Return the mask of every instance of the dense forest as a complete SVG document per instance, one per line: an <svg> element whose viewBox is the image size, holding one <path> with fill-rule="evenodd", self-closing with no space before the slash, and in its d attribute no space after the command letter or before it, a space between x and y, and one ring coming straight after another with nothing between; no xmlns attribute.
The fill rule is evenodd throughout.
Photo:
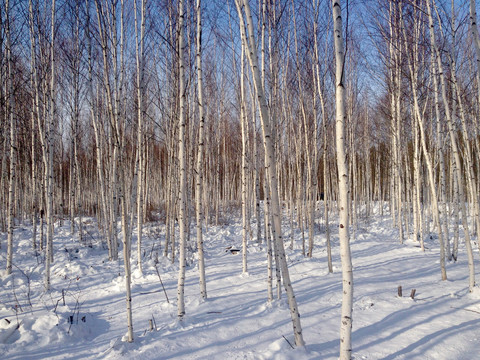
<svg viewBox="0 0 480 360"><path fill-rule="evenodd" d="M163 224L166 236L159 237L160 255L179 264L177 303L179 319L185 315L184 299L186 251L198 251L201 298L207 298L202 235L209 227L226 222L233 212L242 212L243 272L248 272L247 246L253 242L267 244L270 301L274 296L275 279L283 281L293 322L296 346L304 345L300 320L285 258L285 246L293 246L294 239L282 236L282 219L300 231L302 255L312 257L320 220L325 232L329 272L333 272L329 223L336 224L340 237L344 291L340 354L343 360L351 357L352 270L349 241L355 238L358 222L374 215L374 208L391 218L401 242L412 238L424 251L424 240L433 233L439 238L439 276L447 280L446 262L457 261L459 242L465 240L470 292L475 286L474 254L480 228L480 47L475 0L376 0L354 1L235 0L227 1L175 0L2 0L0 7L0 137L1 155L0 198L0 232L7 235L1 245L0 265L10 275L15 262L14 231L21 223L32 226L31 248L41 256L45 269L44 290L50 289L50 266L55 260L55 222L69 220L71 234L83 244L89 235L84 227L84 218L94 218L111 262L123 256L126 278L129 341L133 341L130 285L131 267L142 272L142 229L149 221ZM135 245L137 258L130 256Z"/></svg>

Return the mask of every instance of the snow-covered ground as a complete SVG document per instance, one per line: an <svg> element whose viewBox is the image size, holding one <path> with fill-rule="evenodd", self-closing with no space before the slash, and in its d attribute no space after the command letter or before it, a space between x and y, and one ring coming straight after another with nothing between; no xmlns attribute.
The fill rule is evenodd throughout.
<svg viewBox="0 0 480 360"><path fill-rule="evenodd" d="M195 256L189 256L186 287L186 318L179 323L176 316L177 262L173 265L163 257L161 247L157 266L168 296L168 303L155 268L155 255L164 236L162 224L147 224L144 230L144 275L134 272L132 282L134 331L134 343L125 343L126 325L123 261L109 263L107 249L98 241L91 218L84 246L69 235L69 222L55 228L55 260L52 270L52 290L46 293L43 288L44 267L39 256L34 255L31 244L31 227L17 227L15 234L14 272L8 277L3 269L0 273L0 359L301 359L336 359L338 354L341 295L341 267L336 234L332 233L334 273L328 275L324 233L317 233L313 259L304 258L301 253L300 235L296 233L294 250L287 249L289 268L300 311L306 348L291 348L294 343L290 316L285 296L271 303L267 301L265 247L250 242L248 252L248 274L242 274L242 253L234 254L225 251L229 245L241 249L241 226L239 218L233 218L229 224L209 228L205 236L208 301L200 300ZM355 359L480 359L480 288L468 294L468 272L464 244L460 245L458 263L447 263L448 281L440 281L438 241L428 239L426 252L422 253L417 244L407 240L402 246L389 219L378 216L361 223L352 244L354 279L353 355ZM2 245L0 264L5 267L5 234L1 234ZM136 245L134 237L131 265L135 271ZM403 287L403 298L396 296L399 284ZM478 269L478 250L475 244L475 263ZM415 300L409 297L411 289L416 289ZM290 230L285 226L287 242Z"/></svg>

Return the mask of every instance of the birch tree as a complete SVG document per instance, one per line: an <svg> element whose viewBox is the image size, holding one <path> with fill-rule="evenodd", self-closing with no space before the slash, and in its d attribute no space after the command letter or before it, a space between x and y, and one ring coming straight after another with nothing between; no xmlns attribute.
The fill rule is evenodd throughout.
<svg viewBox="0 0 480 360"><path fill-rule="evenodd" d="M45 289L50 291L50 271L51 263L53 260L53 180L53 162L54 140L54 129L56 113L56 107L55 98L56 94L55 69L55 17L56 11L55 0L52 0L51 6L50 53L50 77L49 98L50 102L49 107L49 117L46 129L47 155L48 153L47 163L45 169L45 178L47 195L46 198L47 233L45 263Z"/></svg>
<svg viewBox="0 0 480 360"><path fill-rule="evenodd" d="M318 17L320 6L318 0L313 0L314 20L313 24L314 38L314 48L315 68L314 70L316 83L316 87L320 102L321 114L323 126L323 179L324 183L323 192L325 228L327 252L327 261L329 273L333 272L330 235L329 220L329 210L327 182L327 176L328 172L327 165L328 148L327 135L328 127L326 110L327 111L324 93L324 82L322 81L322 77L320 73L320 61L317 30L318 28ZM327 42L324 49L326 54L328 50ZM325 56L325 62L327 62L328 56ZM327 68L326 63L324 68Z"/></svg>
<svg viewBox="0 0 480 360"><path fill-rule="evenodd" d="M282 237L281 220L281 210L278 192L275 149L271 121L259 70L256 42L254 35L254 27L249 4L247 0L236 0L235 2L240 23L241 36L244 40L247 47L247 53L257 97L260 108L260 116L262 124L263 136L263 141L266 154L266 170L268 178L272 204L271 210L275 228L274 237L279 254L279 261L282 272L283 282L287 295L293 327L296 346L305 346L303 337L298 308L296 300L291 282L285 255L285 251Z"/></svg>
<svg viewBox="0 0 480 360"><path fill-rule="evenodd" d="M242 37L241 42L241 48L240 81L240 115L241 129L242 145L241 178L242 224L242 270L244 274L248 273L247 260L247 246L248 242L247 223L247 209L248 207L247 198L247 132L246 128L247 122L246 115L245 84L244 86L245 75L244 73L245 63L244 59L245 55L245 41Z"/></svg>
<svg viewBox="0 0 480 360"><path fill-rule="evenodd" d="M100 126L98 120L98 113L96 110L96 104L94 91L93 76L94 69L93 58L93 47L91 29L90 9L89 0L86 0L86 33L88 53L87 68L88 66L88 91L90 116L94 133L97 177L98 181L98 189L101 206L99 210L102 215L97 217L98 220L104 229L104 235L106 234L109 261L117 257L114 255L113 236L111 233L112 227L110 224L110 212L108 207L109 203L106 198L107 194L105 181L103 160L104 159L103 152L102 139L100 131Z"/></svg>
<svg viewBox="0 0 480 360"><path fill-rule="evenodd" d="M413 47L411 56L408 62L414 110L414 114L416 118L417 125L420 131L420 138L423 154L427 167L428 181L431 197L434 223L438 231L440 248L440 267L442 280L447 280L447 274L445 264L445 250L439 212L437 192L431 155L428 151L424 119L419 102L418 90L419 58L418 46L416 43ZM402 3L399 4L400 23L402 26L402 32L405 44L407 46L406 27L403 20L401 9ZM418 16L418 9L414 9L414 29L416 38L418 38L419 30L420 29L418 19L415 17Z"/></svg>
<svg viewBox="0 0 480 360"><path fill-rule="evenodd" d="M473 46L475 50L476 58L476 72L477 84L480 84L480 39L477 22L476 1L474 0L469 0L470 29L473 36ZM477 89L478 93L477 98L478 103L480 104L480 85L477 85Z"/></svg>
<svg viewBox="0 0 480 360"><path fill-rule="evenodd" d="M179 84L178 90L180 102L179 107L178 130L178 150L180 178L178 198L179 204L179 228L180 232L179 255L179 268L177 290L177 314L179 319L182 320L185 313L184 291L185 283L186 259L186 239L187 241L186 227L187 221L186 216L187 208L186 204L187 200L187 189L186 178L187 174L186 163L186 122L185 118L186 106L185 67L184 62L184 0L179 0L178 9L178 21L177 30L178 52Z"/></svg>
<svg viewBox="0 0 480 360"><path fill-rule="evenodd" d="M349 223L348 202L349 194L347 162L345 151L345 123L346 119L345 102L344 70L345 56L342 19L341 6L340 0L333 0L332 5L334 29L335 61L335 77L336 123L336 142L339 198L338 197L339 219L340 252L342 267L342 286L343 290L341 314L340 339L340 359L344 360L351 359L352 348L351 339L353 304L353 271L349 240Z"/></svg>
<svg viewBox="0 0 480 360"><path fill-rule="evenodd" d="M138 29L137 0L134 0L135 38L135 46L137 73L136 79L137 85L137 115L138 119L137 130L137 161L136 165L138 169L137 176L137 262L138 270L142 273L142 237L143 215L143 179L144 171L142 157L143 159L143 150L144 144L143 142L145 109L144 98L145 87L144 78L145 55L144 52L145 26L145 16L146 0L142 0L140 10L141 15L140 35Z"/></svg>
<svg viewBox="0 0 480 360"><path fill-rule="evenodd" d="M70 131L71 137L70 141L69 176L69 203L70 225L70 231L72 235L75 233L75 214L78 218L79 240L81 244L83 240L83 231L81 211L81 191L80 166L78 156L79 139L80 137L79 128L81 104L80 103L81 72L83 45L81 42L81 32L83 25L80 18L81 14L81 0L75 0L70 6L68 10L70 14L69 23L72 34L71 45L64 49L64 54L68 71L68 77L71 82L72 88L68 94L69 111L71 118Z"/></svg>
<svg viewBox="0 0 480 360"><path fill-rule="evenodd" d="M448 126L453 154L456 165L455 171L459 185L462 215L462 221L465 237L465 242L467 250L469 269L469 291L472 292L475 285L475 275L473 259L473 254L471 246L471 242L466 217L466 212L463 191L463 186L460 171L462 166L458 149L456 135L453 128L452 119L448 100L447 98L445 77L440 52L436 41L434 25L430 0L426 0L428 18L429 22L430 38L431 45L433 49L436 65L433 76L436 76L438 69L438 75L440 79L440 89L437 88L438 85L434 83L435 87L435 91L440 91L442 98Z"/></svg>
<svg viewBox="0 0 480 360"><path fill-rule="evenodd" d="M6 267L7 275L12 274L13 258L13 244L14 222L15 185L16 177L16 150L15 152L16 144L15 137L16 133L16 129L14 111L14 91L12 77L12 54L11 31L10 2L6 0L5 4L6 26L6 43L7 77L7 115L9 119L10 137L10 154L9 177L8 204L7 227L7 263Z"/></svg>
<svg viewBox="0 0 480 360"><path fill-rule="evenodd" d="M204 167L203 163L204 159L204 137L205 119L203 93L202 55L202 4L201 0L197 0L196 5L197 26L196 31L196 53L197 75L198 106L199 116L198 150L197 154L196 171L196 187L195 191L196 201L196 221L198 256L199 281L200 287L200 293L203 299L207 299L207 292L205 274L205 267L203 243L203 231L202 227L203 221L203 205L202 201L203 191L203 177Z"/></svg>
<svg viewBox="0 0 480 360"><path fill-rule="evenodd" d="M103 76L110 128L110 137L108 140L111 145L111 154L108 165L109 169L108 173L109 179L104 183L107 187L106 192L106 199L108 199L108 224L109 228L108 233L112 236L109 240L111 248L112 260L118 260L118 246L116 218L116 203L118 191L117 177L118 165L118 159L120 148L120 95L122 91L119 67L119 58L117 49L118 45L117 34L117 3L101 3L100 0L95 0L98 24L99 38L102 53L103 67ZM111 41L111 61L109 54L109 41ZM113 74L113 86L111 79L111 71Z"/></svg>
<svg viewBox="0 0 480 360"><path fill-rule="evenodd" d="M99 0L95 0L97 14L99 35L103 61L103 76L107 99L108 116L110 121L111 139L109 139L113 144L113 151L110 166L111 175L109 183L110 187L109 191L110 201L109 214L112 238L112 251L115 261L118 255L116 232L116 218L114 194L118 195L120 203L124 267L126 295L127 335L127 342L133 342L133 334L131 279L131 267L130 263L131 243L130 219L127 207L126 181L127 177L126 155L124 151L124 141L121 129L124 118L121 109L121 99L123 95L123 83L125 78L124 55L124 0L120 1L120 25L117 21L118 2L107 2L103 3ZM113 87L110 80L110 60L113 66ZM108 45L109 39L111 43L111 60ZM118 42L117 31L120 31L120 41ZM121 51L119 57L117 46Z"/></svg>

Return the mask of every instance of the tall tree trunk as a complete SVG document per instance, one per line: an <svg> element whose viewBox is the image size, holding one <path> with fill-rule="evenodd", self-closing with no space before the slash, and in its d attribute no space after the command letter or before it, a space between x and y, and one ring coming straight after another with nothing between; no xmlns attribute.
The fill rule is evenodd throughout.
<svg viewBox="0 0 480 360"><path fill-rule="evenodd" d="M186 224L187 218L186 214L187 210L186 203L187 199L186 172L186 146L185 142L186 124L185 116L186 108L186 96L184 60L184 0L179 0L178 11L179 16L177 33L178 49L179 81L179 95L180 101L178 127L179 135L178 135L180 183L179 184L179 226L180 230L179 259L179 267L177 291L177 314L179 319L182 320L185 313L184 291L185 283L186 261Z"/></svg>
<svg viewBox="0 0 480 360"><path fill-rule="evenodd" d="M434 50L434 54L438 69L440 80L440 89L445 110L450 137L452 150L456 165L456 172L459 184L462 215L462 222L464 230L466 249L467 247L467 252L470 276L469 277L469 291L472 292L475 285L475 275L472 249L469 231L467 223L465 205L463 193L463 185L461 179L460 169L462 168L459 152L457 145L456 133L454 132L451 113L447 97L445 77L440 52L436 43L433 19L430 3L430 0L426 0L427 10L429 20L430 36L431 45ZM436 76L436 67L433 76ZM435 91L439 91L436 88Z"/></svg>
<svg viewBox="0 0 480 360"><path fill-rule="evenodd" d="M98 181L98 185L100 194L101 208L100 210L101 216L98 217L99 223L103 223L104 233L106 235L106 239L108 250L108 256L110 261L114 259L112 241L113 236L110 230L111 230L108 204L106 197L106 188L103 167L103 147L101 144L101 136L95 106L95 97L93 83L93 59L92 38L90 26L90 9L88 0L86 0L87 15L86 22L86 32L88 52L88 95L90 99L90 116L94 132L96 152L96 165Z"/></svg>
<svg viewBox="0 0 480 360"><path fill-rule="evenodd" d="M247 158L246 160L247 152L247 137L246 122L247 122L245 105L246 101L245 96L245 91L244 80L245 76L244 72L245 64L244 58L246 49L245 48L245 41L242 37L240 75L240 115L241 131L242 149L241 172L241 184L242 218L242 271L244 274L248 272L247 261L247 246L248 242L247 223L247 208L249 205L247 201Z"/></svg>
<svg viewBox="0 0 480 360"><path fill-rule="evenodd" d="M476 58L477 72L476 70L477 84L477 106L480 105L480 39L477 22L476 4L475 0L469 0L470 22L470 29L472 33L473 37L473 45L475 50Z"/></svg>
<svg viewBox="0 0 480 360"><path fill-rule="evenodd" d="M411 87L414 105L414 111L417 121L418 127L420 131L420 140L427 168L432 206L432 214L434 221L434 223L438 230L440 249L440 264L442 280L447 280L447 275L445 265L445 250L439 212L437 192L431 157L427 147L425 129L423 118L418 101L419 101L417 92L418 86L417 78L418 74L418 44L412 50L412 56L408 62L411 83ZM403 21L402 10L400 10L400 24L402 27L402 32L405 44L407 47L406 32L405 25ZM416 36L418 37L419 22L416 18L415 25ZM418 11L416 8L414 11ZM400 4L400 9L402 5Z"/></svg>
<svg viewBox="0 0 480 360"><path fill-rule="evenodd" d="M241 35L244 39L248 49L247 53L259 104L263 133L263 138L267 161L266 165L272 199L272 215L274 223L275 233L275 241L277 245L284 286L287 294L293 326L296 346L305 346L303 338L302 331L298 309L290 278L286 259L281 227L281 211L278 191L274 141L272 137L272 126L267 105L258 65L257 50L254 34L254 28L248 0L243 0L243 6L247 23L248 33L248 42L247 38L242 6L239 0L235 1L240 22Z"/></svg>
<svg viewBox="0 0 480 360"><path fill-rule="evenodd" d="M54 137L54 126L56 114L56 109L55 98L56 94L55 73L55 53L54 49L55 33L55 0L52 0L51 5L51 32L50 55L51 76L50 81L50 99L49 118L47 128L47 145L48 159L45 171L47 186L46 185L47 192L46 205L47 215L47 237L46 246L45 269L45 289L50 291L50 271L51 263L53 260L53 180L53 153L54 149L53 145Z"/></svg>
<svg viewBox="0 0 480 360"><path fill-rule="evenodd" d="M33 28L33 7L32 0L29 0L29 10L28 19L30 42L31 40L30 49L30 82L33 94L32 93L31 114L31 180L32 186L31 190L32 210L32 246L34 251L38 250L36 241L37 233L37 212L38 208L37 183L37 167L36 160L37 158L35 149L36 143L36 119L39 115L37 111L37 101L38 91L35 65L36 67L36 56L35 45L36 37Z"/></svg>
<svg viewBox="0 0 480 360"><path fill-rule="evenodd" d="M455 51L456 41L455 30L456 32L455 7L454 1L452 0L452 14L451 27L453 35L452 44L452 50L449 54L452 82L452 106L459 105L460 117L462 126L461 131L464 146L466 153L464 157L466 165L465 171L467 176L467 185L472 198L473 214L473 221L477 229L477 238L480 230L480 211L476 173L475 175L474 160L471 138L467 129L466 114L459 88L456 73L456 55ZM476 13L471 14L472 23L471 21L472 30L474 37L474 46L476 50L477 57L480 57L480 47L478 33L476 26ZM455 118L456 112L452 108L452 125L456 123ZM479 141L475 130L473 134L475 141ZM480 61L477 59L478 70L480 70ZM477 79L480 79L480 74L477 70ZM480 250L480 242L477 241L478 246ZM473 1L469 2L471 7ZM480 103L480 94L478 100ZM472 13L472 8L469 9Z"/></svg>
<svg viewBox="0 0 480 360"><path fill-rule="evenodd" d="M14 100L12 72L12 57L10 23L11 19L10 12L9 0L6 0L5 6L6 18L6 35L7 69L7 87L8 100L6 108L7 108L7 115L9 119L10 131L10 154L9 179L8 202L7 227L7 265L6 270L8 275L12 273L13 259L13 244L15 196L16 166L16 135L16 130L14 112Z"/></svg>
<svg viewBox="0 0 480 360"><path fill-rule="evenodd" d="M127 336L128 342L134 342L133 330L132 307L131 278L131 264L130 260L131 252L131 234L128 223L127 204L125 193L125 183L126 181L124 172L126 170L124 166L121 182L121 189L119 194L121 210L121 215L123 246L123 256L125 272L126 303L127 323Z"/></svg>
<svg viewBox="0 0 480 360"><path fill-rule="evenodd" d="M318 12L320 8L319 3L315 0L314 5L315 18L314 23L314 39L315 61L315 71L317 91L318 93L322 115L323 132L323 179L324 183L323 192L324 209L327 255L327 260L329 272L330 273L334 272L333 271L329 223L329 215L327 189L328 175L327 166L328 162L327 129L328 131L327 120L326 107L324 93L323 82L321 81L320 70L320 59L318 45L317 33L318 23L317 25ZM315 183L316 181L317 175L315 175ZM326 46L325 51L329 48ZM327 55L324 59L328 59ZM324 68L327 68L326 63Z"/></svg>
<svg viewBox="0 0 480 360"><path fill-rule="evenodd" d="M348 205L349 193L347 161L345 150L345 124L346 120L345 101L344 73L345 58L341 6L340 0L333 0L332 5L334 28L335 62L336 69L335 74L335 87L336 91L335 95L336 105L336 141L339 197L338 196L339 210L339 224L340 252L342 267L342 280L343 290L341 316L340 339L340 359L343 360L351 359L352 348L351 339L353 304L353 271L350 248L349 237L349 220Z"/></svg>
<svg viewBox="0 0 480 360"><path fill-rule="evenodd" d="M205 116L204 111L203 88L202 61L202 31L201 8L201 0L197 0L196 6L197 22L196 56L197 70L197 85L198 99L199 121L198 147L196 167L196 188L195 192L196 200L196 223L197 237L198 259L200 294L203 299L207 299L207 293L205 273L205 267L203 243L203 233L202 229L203 217L203 207L202 200L203 190L202 186L203 182L204 164L204 136Z"/></svg>
<svg viewBox="0 0 480 360"><path fill-rule="evenodd" d="M138 119L137 130L137 155L138 159L137 165L138 169L137 176L137 258L137 266L140 273L142 273L142 237L143 215L143 176L144 172L143 165L143 157L144 147L143 140L144 124L143 126L145 107L144 100L144 67L145 63L144 48L145 26L145 14L146 0L142 0L141 7L141 25L140 34L138 34L137 4L137 0L134 0L135 37L136 58L137 74L136 78L137 86L137 115Z"/></svg>

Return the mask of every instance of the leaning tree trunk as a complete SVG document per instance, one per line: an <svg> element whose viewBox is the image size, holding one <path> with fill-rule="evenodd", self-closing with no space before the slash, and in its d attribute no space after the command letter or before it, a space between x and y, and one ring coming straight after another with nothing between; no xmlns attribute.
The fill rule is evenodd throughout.
<svg viewBox="0 0 480 360"><path fill-rule="evenodd" d="M456 73L456 65L455 52L453 51L449 54L452 80L452 98L453 96L452 106L458 103L459 107L462 130L461 132L466 153L464 157L466 163L467 185L472 198L474 215L473 213L473 221L477 229L477 236L480 229L480 214L478 192L477 193L476 175L474 165L474 158L472 151L472 144L470 135L467 129L465 110L459 88ZM478 30L476 27L476 12L470 14L472 20L471 25L474 36L474 43L477 53L477 57L480 57L480 52L478 34ZM456 29L454 7L454 1L452 0L452 12L451 29ZM455 111L452 110L451 121L452 125L456 123L455 118ZM453 48L455 48L456 39L454 34L453 37ZM475 141L478 141L475 131L473 135ZM477 65L480 64L480 59L477 58ZM478 246L480 250L480 242L477 241ZM477 71L477 79L480 76ZM472 13L472 8L469 9ZM480 96L478 100L480 101Z"/></svg>
<svg viewBox="0 0 480 360"><path fill-rule="evenodd" d="M469 271L469 291L472 292L475 284L475 275L473 258L473 254L468 226L467 224L465 204L463 194L463 186L460 171L462 167L458 148L457 144L456 133L454 130L446 90L446 82L440 52L436 42L434 29L433 18L430 4L430 0L426 0L429 21L431 46L433 47L435 59L438 67L438 71L440 79L440 89L447 119L447 123L450 136L452 150L456 165L456 175L458 179L460 194L460 202L462 214L462 223L464 231L468 259ZM436 76L436 67L434 67L435 70L433 76Z"/></svg>
<svg viewBox="0 0 480 360"><path fill-rule="evenodd" d="M245 24L242 8L241 0L235 0L240 23L241 35L245 41L247 48L247 53L253 78L253 81L260 106L260 116L262 125L264 146L266 154L267 165L266 164L272 203L271 208L275 231L274 232L274 241L276 242L279 255L279 260L282 272L284 285L287 294L293 326L296 346L305 346L303 338L298 308L290 278L286 258L281 229L281 211L278 192L274 142L269 111L266 101L264 90L262 84L258 62L256 42L254 36L254 27L248 0L243 0L243 7L247 24ZM248 40L247 37L247 27L248 29Z"/></svg>
<svg viewBox="0 0 480 360"><path fill-rule="evenodd" d="M466 117L462 99L460 95L456 78L455 61L452 60L452 70L453 92L454 96L457 95L461 121L462 125L462 137L466 152L464 156L466 164L467 184L473 200L474 220L477 224L477 234L480 228L479 207L478 200L478 194L476 186L476 178L474 166L474 156L472 156L471 141L466 125ZM452 110L452 127L455 122L455 114ZM478 246L480 250L480 244L477 240ZM466 211L466 209L462 209L462 211Z"/></svg>
<svg viewBox="0 0 480 360"><path fill-rule="evenodd" d="M420 138L422 149L427 167L427 168L432 205L432 214L434 221L434 223L438 230L440 249L440 264L442 280L447 280L447 274L445 264L445 250L439 212L437 192L431 157L428 151L426 136L425 131L425 126L423 116L420 110L419 101L419 97L417 92L418 88L418 75L419 71L418 66L418 59L419 55L418 50L418 46L414 46L412 50L412 55L409 59L408 64L414 108L414 113L417 120L417 124L420 131ZM403 21L402 13L400 10L400 23L402 27L402 33L406 49L407 47L407 42L405 25ZM419 32L419 25L418 21L415 21L415 29L417 37Z"/></svg>

